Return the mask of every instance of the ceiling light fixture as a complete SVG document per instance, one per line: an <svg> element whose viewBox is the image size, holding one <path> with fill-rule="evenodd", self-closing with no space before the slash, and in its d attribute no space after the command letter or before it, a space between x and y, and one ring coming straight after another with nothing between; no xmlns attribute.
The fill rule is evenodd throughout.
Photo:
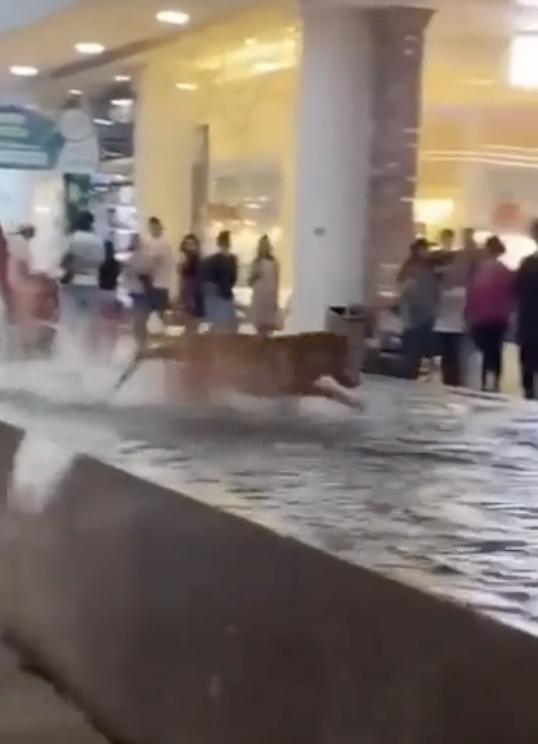
<svg viewBox="0 0 538 744"><path fill-rule="evenodd" d="M190 20L190 15L184 12L175 10L164 10L157 13L156 18L160 22L169 24L182 26L188 24Z"/></svg>
<svg viewBox="0 0 538 744"><path fill-rule="evenodd" d="M114 106L123 107L127 107L132 105L133 103L133 99L129 98L120 98L116 99L112 99L110 103Z"/></svg>
<svg viewBox="0 0 538 744"><path fill-rule="evenodd" d="M515 36L512 40L509 48L508 69L508 83L511 87L526 90L534 90L538 89L538 71L536 66L538 59L538 34L524 34Z"/></svg>
<svg viewBox="0 0 538 744"><path fill-rule="evenodd" d="M100 118L96 118L93 120L96 125L101 126L112 126L114 122L108 119Z"/></svg>
<svg viewBox="0 0 538 744"><path fill-rule="evenodd" d="M254 65L255 71L259 73L269 73L274 72L281 69L281 65L275 62L259 62Z"/></svg>
<svg viewBox="0 0 538 744"><path fill-rule="evenodd" d="M82 91L79 89L73 88L69 90L69 94L73 96L80 96L82 95Z"/></svg>
<svg viewBox="0 0 538 744"><path fill-rule="evenodd" d="M104 52L105 48L104 46L98 43L92 42L83 42L75 44L75 50L81 54L90 55L98 55Z"/></svg>
<svg viewBox="0 0 538 744"><path fill-rule="evenodd" d="M176 84L177 89L181 90L182 91L196 91L198 88L197 84L185 82L181 82Z"/></svg>
<svg viewBox="0 0 538 744"><path fill-rule="evenodd" d="M114 80L117 82L128 82L131 80L131 76L126 74L119 74L115 75Z"/></svg>
<svg viewBox="0 0 538 744"><path fill-rule="evenodd" d="M38 69L32 66L19 65L15 65L10 68L10 73L17 76L26 77L33 77L38 75Z"/></svg>

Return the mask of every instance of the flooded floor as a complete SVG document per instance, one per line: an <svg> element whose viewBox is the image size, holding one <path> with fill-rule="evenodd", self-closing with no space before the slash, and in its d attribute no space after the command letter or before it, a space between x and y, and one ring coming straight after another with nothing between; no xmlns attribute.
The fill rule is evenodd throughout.
<svg viewBox="0 0 538 744"><path fill-rule="evenodd" d="M538 615L538 404L474 394L448 394L434 384L367 378L362 393L368 409L363 413L349 412L325 401L306 401L296 413L284 413L267 404L241 399L210 411L163 408L158 399L160 369L147 367L124 395L112 399L106 383L93 399L37 393L6 376L0 381L0 417L9 422L43 432L43 436L99 458L131 472L318 547L345 560L364 565L465 602L504 621L533 629Z"/></svg>

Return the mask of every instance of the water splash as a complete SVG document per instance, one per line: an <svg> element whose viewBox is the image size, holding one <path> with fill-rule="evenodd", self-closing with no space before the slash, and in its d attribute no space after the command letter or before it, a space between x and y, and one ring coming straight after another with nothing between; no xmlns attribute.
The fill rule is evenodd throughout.
<svg viewBox="0 0 538 744"><path fill-rule="evenodd" d="M95 355L91 354L83 340L88 338L86 324L71 317L59 326L52 355L48 359L39 361L28 361L6 367L7 381L15 382L15 391L32 393L39 402L33 418L27 422L25 433L14 456L8 498L8 507L28 513L40 513L54 500L77 458L78 454L72 443L79 441L74 431L72 439L52 439L50 430L44 424L43 408L59 402L79 403L83 401L92 404L107 403L112 395L112 383L117 377L118 371L108 365L103 366Z"/></svg>
<svg viewBox="0 0 538 744"><path fill-rule="evenodd" d="M69 473L76 459L76 453L62 443L61 445L44 436L40 432L28 431L24 436L15 454L11 475L11 479L7 502L10 509L26 513L39 513L52 503L59 492L62 483Z"/></svg>

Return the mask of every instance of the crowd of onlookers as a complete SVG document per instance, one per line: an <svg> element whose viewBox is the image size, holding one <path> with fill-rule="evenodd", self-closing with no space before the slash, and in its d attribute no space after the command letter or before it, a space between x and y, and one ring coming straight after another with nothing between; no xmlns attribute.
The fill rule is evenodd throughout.
<svg viewBox="0 0 538 744"><path fill-rule="evenodd" d="M239 267L229 230L219 233L213 251L204 251L196 234L187 235L175 251L158 217L150 217L143 233L134 237L128 253L120 260L111 241L96 234L92 213L82 211L60 250L46 259L38 252L34 227L25 225L8 239L0 239L0 289L10 324L16 326L22 338L32 340L41 327L63 315L67 325L74 320L74 334L82 317L89 336L84 342L90 348L99 336L129 319L138 344L144 343L151 314L164 318L172 308L186 332L197 333L202 325L216 332L235 332L239 325L235 292L239 277ZM530 234L536 249L513 271L502 261L507 249L499 237L492 235L479 245L470 229L465 231L459 246L454 230L443 230L435 246L423 237L415 239L397 277L398 298L397 309L401 321L403 374L415 379L424 367L433 369L439 359L443 382L451 387L468 384L469 361L474 350L481 354L481 389L499 392L503 374L503 346L508 339L518 344L522 389L526 398L536 398L535 378L538 371L538 221L531 225ZM246 280L251 289L246 317L258 334L268 335L282 324L279 306L279 265L268 236L261 236Z"/></svg>
<svg viewBox="0 0 538 744"><path fill-rule="evenodd" d="M239 327L234 291L238 280L239 269L229 230L218 234L213 251L204 252L197 236L191 233L184 237L178 249L174 249L159 217L150 217L143 232L134 236L127 252L119 258L112 241L98 234L92 212L80 211L68 235L59 240L60 248L43 247L32 225L22 225L16 233L0 241L0 290L10 326L15 328L25 347L32 348L44 325L56 323L60 317L63 325L72 331L89 348L117 334L120 325L131 324L137 344L145 343L149 317L155 314L164 320L171 310L187 332L197 332L202 325L216 332L235 332ZM247 280L252 292L246 316L258 334L270 334L279 324L279 265L268 236L260 238Z"/></svg>
<svg viewBox="0 0 538 744"><path fill-rule="evenodd" d="M451 230L443 230L436 247L424 238L417 238L412 244L398 275L398 310L402 324L402 351L406 377L415 378L423 367L431 365L439 357L443 382L451 387L468 383L468 367L473 351L479 352L481 359L480 383L484 391L500 392L503 373L503 346L508 339L518 344L522 388L524 396L530 400L536 397L535 377L538 372L538 222L532 223L529 231L537 249L522 260L515 272L502 261L506 248L499 236L491 235L481 246L475 241L472 231L466 231L460 246L456 244L456 234Z"/></svg>

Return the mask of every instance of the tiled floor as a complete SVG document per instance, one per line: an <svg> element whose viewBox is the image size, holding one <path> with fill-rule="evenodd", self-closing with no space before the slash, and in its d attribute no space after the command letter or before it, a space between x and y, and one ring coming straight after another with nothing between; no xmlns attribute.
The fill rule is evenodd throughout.
<svg viewBox="0 0 538 744"><path fill-rule="evenodd" d="M4 744L105 744L105 740L91 729L80 713L58 697L49 685L20 671L15 656L0 646L0 741Z"/></svg>

